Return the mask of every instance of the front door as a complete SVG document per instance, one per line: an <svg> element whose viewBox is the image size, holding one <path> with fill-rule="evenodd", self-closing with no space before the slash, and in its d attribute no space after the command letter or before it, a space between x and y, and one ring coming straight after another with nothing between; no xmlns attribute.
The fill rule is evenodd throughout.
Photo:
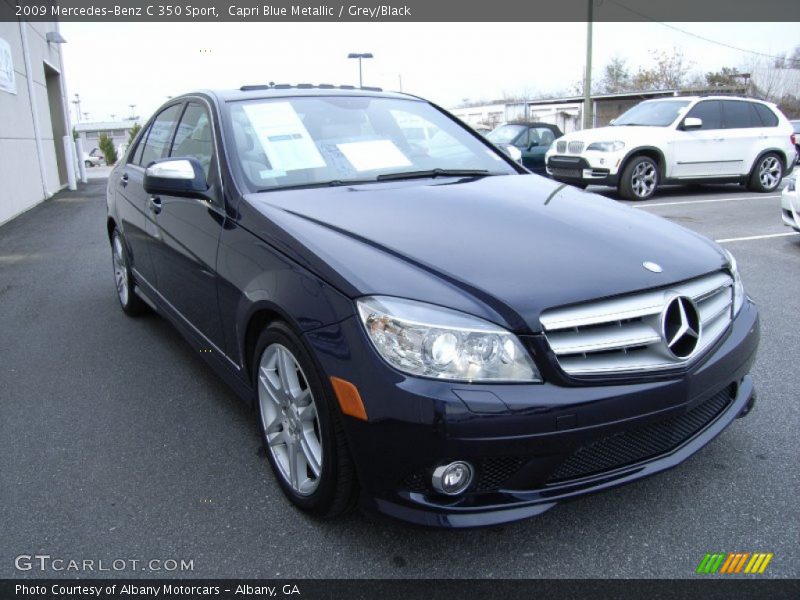
<svg viewBox="0 0 800 600"><path fill-rule="evenodd" d="M150 209L159 232L158 242L154 247L153 258L157 274L159 293L175 312L195 330L219 349L224 348L223 334L218 311L216 261L218 243L225 219L222 202L210 114L205 104L198 100L187 104L175 133L169 156L173 158L197 158L203 166L210 186L218 198L213 200L167 196L149 198Z"/></svg>
<svg viewBox="0 0 800 600"><path fill-rule="evenodd" d="M692 117L701 118L702 128L690 130L676 130L673 143L673 162L667 176L678 178L711 178L731 175L737 173L738 161L735 149L728 145L726 131L723 127L721 104L719 100L705 100L698 103L686 114L686 118Z"/></svg>

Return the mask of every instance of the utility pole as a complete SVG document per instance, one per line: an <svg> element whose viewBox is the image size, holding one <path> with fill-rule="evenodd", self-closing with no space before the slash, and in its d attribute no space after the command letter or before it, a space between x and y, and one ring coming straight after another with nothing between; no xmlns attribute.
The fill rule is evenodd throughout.
<svg viewBox="0 0 800 600"><path fill-rule="evenodd" d="M75 100L71 101L71 103L75 105L76 109L76 121L79 122L81 121L81 117L80 102L79 94L75 93Z"/></svg>
<svg viewBox="0 0 800 600"><path fill-rule="evenodd" d="M369 59L373 58L373 53L349 53L347 57L349 59L358 59L359 69L359 88L363 87L362 68L362 59Z"/></svg>
<svg viewBox="0 0 800 600"><path fill-rule="evenodd" d="M587 42L586 47L586 63L585 70L584 93L583 120L583 128L588 129L592 127L593 120L592 115L591 75L592 65L592 32L593 10L593 0L588 0Z"/></svg>
<svg viewBox="0 0 800 600"><path fill-rule="evenodd" d="M401 93L403 89L402 84L402 76L399 72L398 74L399 86L399 90Z"/></svg>
<svg viewBox="0 0 800 600"><path fill-rule="evenodd" d="M135 112L134 112L136 105L137 104L129 104L129 106L131 110L130 117L128 118L134 118Z"/></svg>

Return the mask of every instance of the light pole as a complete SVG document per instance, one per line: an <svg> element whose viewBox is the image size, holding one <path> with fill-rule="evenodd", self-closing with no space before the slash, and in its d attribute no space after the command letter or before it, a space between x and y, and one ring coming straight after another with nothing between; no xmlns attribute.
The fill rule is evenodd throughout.
<svg viewBox="0 0 800 600"><path fill-rule="evenodd" d="M592 32L593 10L593 0L588 0L587 38L584 90L583 128L588 129L592 127L593 118L592 111L591 80L592 58Z"/></svg>
<svg viewBox="0 0 800 600"><path fill-rule="evenodd" d="M71 103L75 105L76 109L76 118L77 122L81 122L81 116L80 101L79 94L75 93L75 100L71 101Z"/></svg>
<svg viewBox="0 0 800 600"><path fill-rule="evenodd" d="M362 59L369 59L373 58L373 53L349 53L347 59L358 59L359 63L359 87L363 87L362 70Z"/></svg>

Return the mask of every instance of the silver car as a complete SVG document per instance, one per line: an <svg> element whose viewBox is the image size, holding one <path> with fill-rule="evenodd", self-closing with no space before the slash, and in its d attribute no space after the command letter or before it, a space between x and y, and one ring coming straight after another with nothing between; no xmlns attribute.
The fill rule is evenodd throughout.
<svg viewBox="0 0 800 600"><path fill-rule="evenodd" d="M792 177L788 182L783 191L781 201L781 213L784 224L794 229L795 231L800 232L800 191L796 179Z"/></svg>

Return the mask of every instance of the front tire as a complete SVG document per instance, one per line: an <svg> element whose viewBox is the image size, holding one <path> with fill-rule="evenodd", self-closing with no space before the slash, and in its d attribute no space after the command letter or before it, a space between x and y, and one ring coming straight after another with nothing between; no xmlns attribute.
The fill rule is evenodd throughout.
<svg viewBox="0 0 800 600"><path fill-rule="evenodd" d="M147 306L144 302L134 291L134 282L128 262L127 255L122 236L118 230L114 229L111 239L112 253L112 263L119 302L124 312L130 316L138 316L146 312Z"/></svg>
<svg viewBox="0 0 800 600"><path fill-rule="evenodd" d="M618 190L621 197L625 199L635 201L646 200L652 197L656 190L660 179L660 175L657 163L649 157L645 156L639 156L632 159L624 168L619 184Z"/></svg>
<svg viewBox="0 0 800 600"><path fill-rule="evenodd" d="M775 153L767 153L757 161L750 178L749 185L749 189L756 192L763 193L771 192L778 188L783 177L783 162L779 156Z"/></svg>
<svg viewBox="0 0 800 600"><path fill-rule="evenodd" d="M268 459L282 491L295 506L315 516L326 518L337 516L353 508L357 496L357 484L354 468L344 436L341 420L330 385L320 376L310 355L296 335L285 324L277 322L270 325L262 333L255 348L253 370L260 428Z"/></svg>
<svg viewBox="0 0 800 600"><path fill-rule="evenodd" d="M91 168L93 165L91 161L87 160L85 162L85 167L87 168Z"/></svg>

